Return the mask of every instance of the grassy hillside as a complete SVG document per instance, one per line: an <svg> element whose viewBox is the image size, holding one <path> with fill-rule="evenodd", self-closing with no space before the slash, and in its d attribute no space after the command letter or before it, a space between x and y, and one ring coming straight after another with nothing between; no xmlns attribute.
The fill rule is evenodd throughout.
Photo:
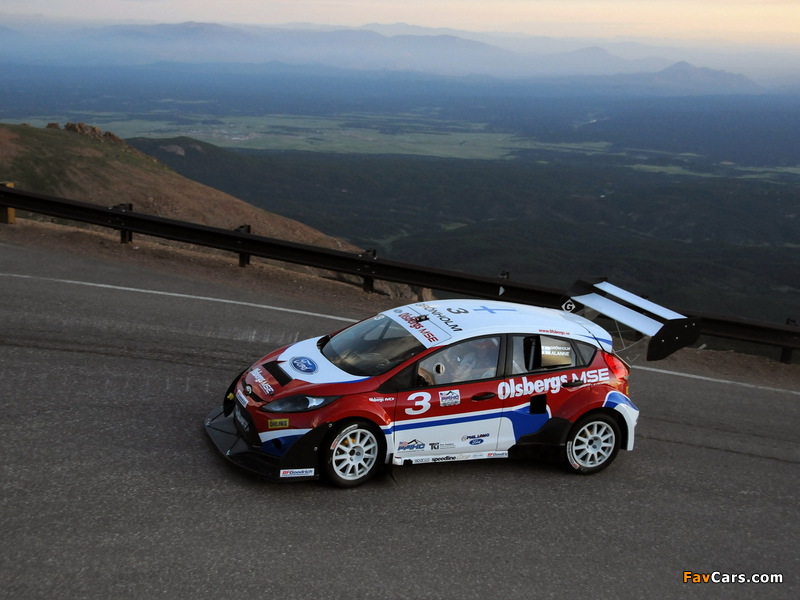
<svg viewBox="0 0 800 600"><path fill-rule="evenodd" d="M234 197L180 175L167 166L133 148L114 135L83 125L66 130L59 127L38 128L0 124L0 180L12 181L18 189L62 197L109 206L124 202L133 204L135 211L230 229L249 223L256 234L321 246L356 251L355 247L289 218L272 214Z"/></svg>

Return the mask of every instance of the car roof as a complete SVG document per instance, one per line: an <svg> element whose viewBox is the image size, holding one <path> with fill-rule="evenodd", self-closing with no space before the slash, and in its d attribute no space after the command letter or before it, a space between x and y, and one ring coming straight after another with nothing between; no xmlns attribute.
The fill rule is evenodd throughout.
<svg viewBox="0 0 800 600"><path fill-rule="evenodd" d="M413 303L382 312L401 324L427 346L447 345L466 339L482 335L509 333L545 334L582 340L611 351L611 336L600 326L580 316L561 310L493 300L469 299L448 299Z"/></svg>

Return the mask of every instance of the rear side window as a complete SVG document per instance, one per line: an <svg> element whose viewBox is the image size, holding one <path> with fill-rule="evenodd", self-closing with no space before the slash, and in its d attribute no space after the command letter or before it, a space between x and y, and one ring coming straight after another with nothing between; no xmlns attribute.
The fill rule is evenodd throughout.
<svg viewBox="0 0 800 600"><path fill-rule="evenodd" d="M591 345L551 336L540 335L515 335L512 340L511 373L513 375L545 370L572 368L589 364L594 354L594 349Z"/></svg>
<svg viewBox="0 0 800 600"><path fill-rule="evenodd" d="M540 336L541 354L541 367L546 369L568 367L576 365L576 359L574 350L571 344L568 340L546 336Z"/></svg>

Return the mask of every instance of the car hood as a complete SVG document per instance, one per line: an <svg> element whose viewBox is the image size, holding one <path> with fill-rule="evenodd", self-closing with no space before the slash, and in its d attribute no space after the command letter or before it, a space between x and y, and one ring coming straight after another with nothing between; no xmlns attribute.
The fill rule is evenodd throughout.
<svg viewBox="0 0 800 600"><path fill-rule="evenodd" d="M352 375L340 369L331 363L321 352L319 348L319 338L312 338L287 347L277 358L277 364L294 380L300 380L314 385L325 384L348 383L362 381L368 378L362 375Z"/></svg>

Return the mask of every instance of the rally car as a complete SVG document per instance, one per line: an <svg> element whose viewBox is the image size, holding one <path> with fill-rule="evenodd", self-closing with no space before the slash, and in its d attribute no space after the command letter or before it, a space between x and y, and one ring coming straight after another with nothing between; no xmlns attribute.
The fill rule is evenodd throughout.
<svg viewBox="0 0 800 600"><path fill-rule="evenodd" d="M554 452L570 471L585 474L596 473L611 464L620 449L633 450L638 410L628 396L629 365L612 349L612 338L606 329L573 312L490 300L455 300L419 302L388 310L332 334L301 341L269 353L234 378L221 405L206 417L205 429L220 452L233 463L261 474L289 481L324 477L339 487L354 487L372 478L383 466L536 456ZM569 302L568 309L591 308L627 324L648 336L650 358L660 358L696 338L696 322L603 282L584 286Z"/></svg>

